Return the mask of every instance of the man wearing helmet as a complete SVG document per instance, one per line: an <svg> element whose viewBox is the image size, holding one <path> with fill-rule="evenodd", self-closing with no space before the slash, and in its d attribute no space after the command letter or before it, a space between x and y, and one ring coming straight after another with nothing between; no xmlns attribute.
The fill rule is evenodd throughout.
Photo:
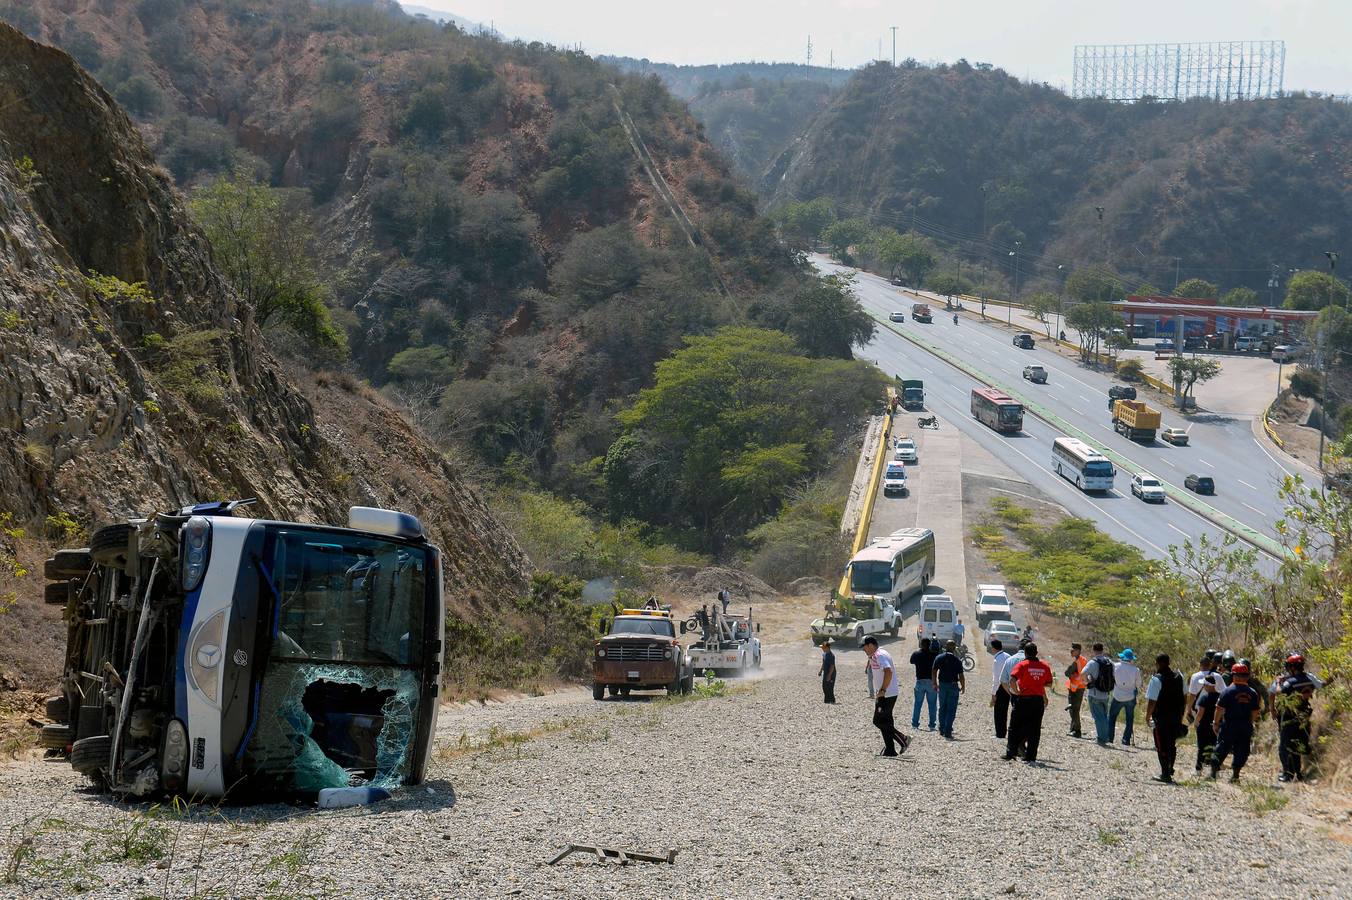
<svg viewBox="0 0 1352 900"><path fill-rule="evenodd" d="M1292 654L1285 659L1286 673L1277 683L1274 703L1279 734L1279 758L1283 767L1278 781L1285 782L1303 779L1303 760L1310 752L1310 720L1312 709L1311 699L1316 689L1323 687L1323 682L1305 671L1305 661L1302 655Z"/></svg>
<svg viewBox="0 0 1352 900"><path fill-rule="evenodd" d="M1225 689L1217 703L1215 715L1215 728L1217 739L1210 777L1215 780L1228 755L1233 756L1231 782L1238 782L1240 773L1250 754L1254 726L1262 713L1260 696L1248 683L1250 673L1249 666L1236 662L1231 669L1233 683Z"/></svg>

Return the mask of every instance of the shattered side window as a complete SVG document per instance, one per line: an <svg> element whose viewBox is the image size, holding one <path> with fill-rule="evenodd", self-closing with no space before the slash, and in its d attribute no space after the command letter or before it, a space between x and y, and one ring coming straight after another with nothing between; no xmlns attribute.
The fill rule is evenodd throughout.
<svg viewBox="0 0 1352 900"><path fill-rule="evenodd" d="M396 787L409 774L421 695L428 560L423 549L379 538L303 529L274 528L266 541L257 574L265 580L262 595L272 597L271 650L258 691L257 724L244 751L244 769L255 783L298 792L350 786Z"/></svg>

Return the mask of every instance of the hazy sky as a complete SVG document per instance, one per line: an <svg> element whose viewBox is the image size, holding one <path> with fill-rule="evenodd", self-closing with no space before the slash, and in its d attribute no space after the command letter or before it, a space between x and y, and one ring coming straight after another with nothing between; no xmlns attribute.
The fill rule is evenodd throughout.
<svg viewBox="0 0 1352 900"><path fill-rule="evenodd" d="M960 58L993 63L1018 76L1069 88L1075 44L1159 43L1278 39L1286 42L1286 88L1352 95L1352 0L1043 0L907 0L903 3L873 0L668 0L660 3L647 0L409 0L417 5L441 9L495 27L509 38L535 39L562 45L579 45L590 54L617 54L685 64L743 61L805 61L808 35L812 38L814 64L826 65L833 52L836 67L854 67L878 57L881 38L883 58L892 58L891 26L897 26L897 59L912 56L922 61L952 61Z"/></svg>

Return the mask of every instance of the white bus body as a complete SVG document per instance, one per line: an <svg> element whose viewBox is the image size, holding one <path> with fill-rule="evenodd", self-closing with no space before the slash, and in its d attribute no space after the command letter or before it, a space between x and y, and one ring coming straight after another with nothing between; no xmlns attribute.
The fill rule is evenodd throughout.
<svg viewBox="0 0 1352 900"><path fill-rule="evenodd" d="M1084 491L1112 491L1115 472L1112 462L1101 453L1082 441L1066 437L1057 437L1053 444L1051 469Z"/></svg>

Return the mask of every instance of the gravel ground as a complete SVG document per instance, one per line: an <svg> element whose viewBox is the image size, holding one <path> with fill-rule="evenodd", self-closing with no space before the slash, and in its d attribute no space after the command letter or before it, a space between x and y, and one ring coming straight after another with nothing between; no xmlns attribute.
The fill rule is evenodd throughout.
<svg viewBox="0 0 1352 900"><path fill-rule="evenodd" d="M861 652L842 652L838 706L822 705L815 678L817 654L805 641L769 648L766 678L736 685L726 697L681 702L593 701L582 691L443 710L430 784L366 809L323 811L280 806L174 811L118 805L84 791L67 766L28 760L7 766L0 794L0 896L345 896L811 897L915 894L1132 897L1223 896L1350 896L1352 858L1343 833L1282 811L1259 816L1251 808L1257 794L1222 784L1164 786L1151 782L1155 757L1149 749L1105 748L1061 737L1065 719L1055 704L1049 712L1041 767L1003 762L989 727L983 694L961 705L953 743L923 731L900 759L882 759L863 685ZM551 868L544 861L569 841L678 854L675 864L606 865L580 857ZM903 706L913 679L903 672ZM898 722L909 732L909 706Z"/></svg>

